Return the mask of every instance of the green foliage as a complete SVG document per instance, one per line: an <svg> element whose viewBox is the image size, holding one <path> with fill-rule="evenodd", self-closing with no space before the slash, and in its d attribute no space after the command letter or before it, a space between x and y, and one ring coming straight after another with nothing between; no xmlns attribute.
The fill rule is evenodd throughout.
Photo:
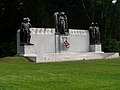
<svg viewBox="0 0 120 90"><path fill-rule="evenodd" d="M103 43L103 50L106 52L120 52L120 42L115 39L113 39L107 38L109 39L105 39Z"/></svg>
<svg viewBox="0 0 120 90"><path fill-rule="evenodd" d="M0 90L119 90L120 86L120 58L104 60L97 60L83 61L69 62L49 63L37 63L39 64L33 63L28 63L28 62L25 58L21 57L7 57L0 59Z"/></svg>
<svg viewBox="0 0 120 90"><path fill-rule="evenodd" d="M0 44L0 57L8 56L12 56L16 54L16 43L14 41L10 43L4 43Z"/></svg>
<svg viewBox="0 0 120 90"><path fill-rule="evenodd" d="M99 4L97 5L102 4L102 1L100 0L96 0L96 4Z"/></svg>

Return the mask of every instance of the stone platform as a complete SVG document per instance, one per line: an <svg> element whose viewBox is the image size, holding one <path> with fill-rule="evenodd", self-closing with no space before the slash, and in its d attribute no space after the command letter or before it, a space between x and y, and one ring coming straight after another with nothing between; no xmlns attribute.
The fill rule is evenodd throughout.
<svg viewBox="0 0 120 90"><path fill-rule="evenodd" d="M21 46L20 41L20 30L17 31L17 53L18 55L26 57L30 59L30 60L38 63L39 62L55 62L68 61L85 60L109 58L112 58L119 57L119 53L106 53L102 52L102 45L100 44L94 45L90 45L89 31L87 30L69 29L69 35L56 35L55 33L55 29L53 28L32 28L30 29L31 33L31 38L30 43L32 43L32 45L26 45L26 44ZM66 47L65 40L66 42L66 39L69 44L69 47Z"/></svg>
<svg viewBox="0 0 120 90"><path fill-rule="evenodd" d="M101 59L114 58L119 57L119 53L100 53L89 52L85 53L53 53L40 56L36 56L30 57L32 56L28 57L30 56L26 56L31 60L38 63L41 62L56 62L69 61L73 61L84 60L88 60Z"/></svg>

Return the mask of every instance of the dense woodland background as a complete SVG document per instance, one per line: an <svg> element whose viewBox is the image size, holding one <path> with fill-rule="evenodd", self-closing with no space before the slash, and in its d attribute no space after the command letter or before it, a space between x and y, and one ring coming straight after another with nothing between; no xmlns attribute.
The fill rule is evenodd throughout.
<svg viewBox="0 0 120 90"><path fill-rule="evenodd" d="M88 29L92 21L93 22L98 22L99 24L101 36L101 40L103 51L108 52L112 52L112 51L116 52L120 52L120 0L115 4L112 4L112 0L0 0L0 56L15 55L16 53L16 33L19 28L23 18L25 17L29 17L31 20L32 27L54 27L54 23L53 14L54 12L59 11L59 12L63 11L67 14L69 26L69 28L86 29Z"/></svg>

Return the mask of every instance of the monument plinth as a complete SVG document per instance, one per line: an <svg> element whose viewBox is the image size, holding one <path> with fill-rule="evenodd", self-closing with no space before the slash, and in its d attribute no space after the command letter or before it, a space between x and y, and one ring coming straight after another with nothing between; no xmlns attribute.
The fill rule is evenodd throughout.
<svg viewBox="0 0 120 90"><path fill-rule="evenodd" d="M54 28L30 28L31 34L31 38L30 43L35 44L33 45L25 45L21 46L20 43L20 30L17 31L17 54L23 56L24 56L30 59L30 60L38 63L39 62L53 62L66 61L83 60L96 59L112 57L118 57L119 55L120 54L112 53L101 53L101 45L92 45L91 47L89 40L89 31L87 30L81 30L73 29L69 29L69 34L68 36L60 35L62 36L56 36ZM66 37L68 41L70 45L68 48L67 48L64 43L66 39ZM57 39L55 38L57 37Z"/></svg>
<svg viewBox="0 0 120 90"><path fill-rule="evenodd" d="M96 44L94 45L90 45L90 52L103 53L101 47L102 49L101 44Z"/></svg>
<svg viewBox="0 0 120 90"><path fill-rule="evenodd" d="M21 25L20 31L19 29L17 32L17 54L28 58L32 61L37 62L52 62L67 61L86 60L97 59L108 58L117 57L120 55L117 53L103 53L101 49L100 39L100 35L99 28L97 25L95 27L92 23L92 27L91 25L90 30L84 30L72 29L68 29L67 17L65 13L63 12L59 12L61 13L56 12L55 14L54 12L55 24L55 28L31 28L30 26L29 19L27 18L24 19Z"/></svg>

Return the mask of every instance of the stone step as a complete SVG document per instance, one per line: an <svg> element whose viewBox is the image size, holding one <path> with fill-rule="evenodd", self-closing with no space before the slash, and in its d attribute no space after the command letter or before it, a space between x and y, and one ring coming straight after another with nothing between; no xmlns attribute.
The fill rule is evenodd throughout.
<svg viewBox="0 0 120 90"><path fill-rule="evenodd" d="M119 57L119 54L117 53L95 53L89 52L91 53L55 53L47 54L43 56L37 56L36 61L37 62L56 62L67 61L71 61L84 60L88 60L99 59L110 58Z"/></svg>

